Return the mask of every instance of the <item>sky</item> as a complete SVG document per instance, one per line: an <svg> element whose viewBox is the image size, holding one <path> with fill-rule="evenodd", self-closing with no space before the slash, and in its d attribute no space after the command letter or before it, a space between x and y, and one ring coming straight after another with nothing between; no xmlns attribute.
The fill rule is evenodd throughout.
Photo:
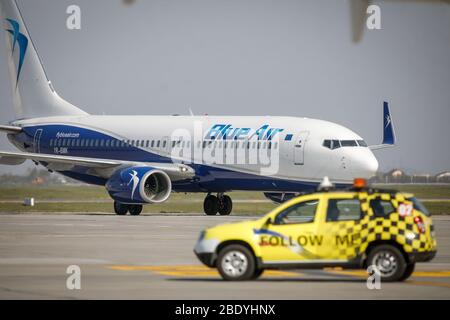
<svg viewBox="0 0 450 320"><path fill-rule="evenodd" d="M361 43L353 43L349 1L335 0L137 0L130 6L119 0L17 0L50 79L59 95L89 113L114 115L129 114L161 115L166 114L188 114L190 107L195 114L226 115L274 115L316 118L339 123L358 133L370 144L380 144L382 134L382 103L389 100L399 144L393 148L375 151L382 171L400 167L411 173L436 173L450 169L450 4L401 1L372 1L381 7L381 30L365 30ZM11 88L6 63L5 33L0 33L0 123L5 124L14 119L11 97ZM66 25L66 8L73 3L81 7L81 30L67 30ZM32 164L28 163L17 167L0 166L0 173L24 173ZM5 136L0 134L0 150L14 150Z"/></svg>

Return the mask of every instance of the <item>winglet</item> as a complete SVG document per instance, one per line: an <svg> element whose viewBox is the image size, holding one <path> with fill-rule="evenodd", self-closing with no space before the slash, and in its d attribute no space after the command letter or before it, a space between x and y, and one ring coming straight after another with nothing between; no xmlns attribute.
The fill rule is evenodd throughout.
<svg viewBox="0 0 450 320"><path fill-rule="evenodd" d="M388 102L385 101L383 107L383 139L382 144L385 145L395 145L395 133L393 124L393 120L391 115Z"/></svg>
<svg viewBox="0 0 450 320"><path fill-rule="evenodd" d="M389 106L388 102L385 101L383 105L383 137L382 144L369 146L370 150L376 150L385 148L395 146L396 142L396 137L394 128L392 115L391 115Z"/></svg>

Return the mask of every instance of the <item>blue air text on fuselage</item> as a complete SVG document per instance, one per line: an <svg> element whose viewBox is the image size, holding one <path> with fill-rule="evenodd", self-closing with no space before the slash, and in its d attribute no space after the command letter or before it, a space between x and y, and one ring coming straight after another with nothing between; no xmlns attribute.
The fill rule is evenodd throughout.
<svg viewBox="0 0 450 320"><path fill-rule="evenodd" d="M266 124L255 130L251 128L245 128L233 127L232 124L214 124L209 130L205 136L205 140L250 140L254 139L261 140L271 140L279 133L284 131L284 129L278 128L273 128Z"/></svg>

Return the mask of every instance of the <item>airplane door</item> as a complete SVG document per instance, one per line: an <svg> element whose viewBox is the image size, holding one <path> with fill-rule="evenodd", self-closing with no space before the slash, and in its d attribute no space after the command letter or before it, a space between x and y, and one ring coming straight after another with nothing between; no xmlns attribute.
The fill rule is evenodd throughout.
<svg viewBox="0 0 450 320"><path fill-rule="evenodd" d="M307 139L309 135L309 131L301 131L296 137L294 143L294 164L297 165L304 165L304 159L305 145L307 141Z"/></svg>
<svg viewBox="0 0 450 320"><path fill-rule="evenodd" d="M40 153L40 142L43 131L43 129L37 129L34 136L34 152L36 153Z"/></svg>

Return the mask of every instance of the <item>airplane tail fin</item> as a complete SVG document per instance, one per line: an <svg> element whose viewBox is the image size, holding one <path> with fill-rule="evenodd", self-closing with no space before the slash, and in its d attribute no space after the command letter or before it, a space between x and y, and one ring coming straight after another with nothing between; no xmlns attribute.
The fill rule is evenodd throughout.
<svg viewBox="0 0 450 320"><path fill-rule="evenodd" d="M392 117L390 111L390 110L388 102L384 102L383 109L383 139L382 144L389 145L395 145L395 134Z"/></svg>
<svg viewBox="0 0 450 320"><path fill-rule="evenodd" d="M48 79L41 61L27 29L18 6L15 0L0 0L0 12L1 20L0 25L5 31L8 52L7 53L7 58L13 94L13 104L16 115L16 119L23 119L41 117L69 115L85 115L88 114L64 100L56 93Z"/></svg>
<svg viewBox="0 0 450 320"><path fill-rule="evenodd" d="M370 146L370 149L375 150L394 146L396 143L396 138L393 121L388 102L385 101L383 105L383 137L381 145L376 145Z"/></svg>

